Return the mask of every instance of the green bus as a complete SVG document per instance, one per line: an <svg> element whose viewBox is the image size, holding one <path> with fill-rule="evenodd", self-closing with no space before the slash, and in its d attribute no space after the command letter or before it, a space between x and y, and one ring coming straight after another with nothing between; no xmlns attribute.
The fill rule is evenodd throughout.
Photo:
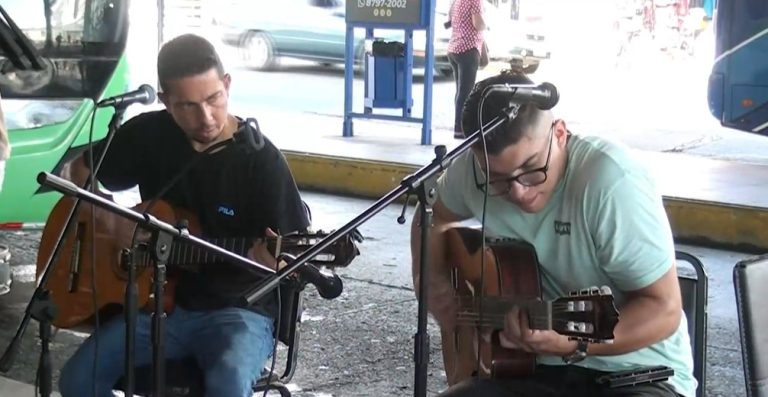
<svg viewBox="0 0 768 397"><path fill-rule="evenodd" d="M112 108L95 108L95 103L104 98L127 91L127 64L125 54L128 31L128 0L3 0L0 4L0 92L12 149L11 156L6 165L5 181L0 197L0 229L12 229L38 227L44 224L51 208L62 195L37 184L36 176L43 171L55 173L87 143L91 134L94 140L104 137L113 112Z"/></svg>

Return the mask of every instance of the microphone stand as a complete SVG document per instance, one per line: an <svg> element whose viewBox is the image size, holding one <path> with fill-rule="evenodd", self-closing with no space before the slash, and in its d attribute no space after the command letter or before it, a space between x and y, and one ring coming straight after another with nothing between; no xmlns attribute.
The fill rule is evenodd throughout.
<svg viewBox="0 0 768 397"><path fill-rule="evenodd" d="M72 196L103 208L115 214L126 218L137 223L140 227L152 231L152 238L148 248L153 258L155 273L153 278L154 310L152 321L153 366L153 387L155 392L154 396L163 396L164 377L164 321L163 294L166 272L166 263L174 239L182 240L205 249L261 275L274 275L276 270L235 254L190 234L182 220L177 228L159 220L147 213L140 213L119 205L107 199L81 188L69 181L55 176L46 172L41 172L37 178L38 182L67 195ZM126 318L133 317L135 322L135 298L132 287L128 285L126 293L128 302ZM129 269L136 266L130 255L124 252L123 263ZM126 347L133 347L134 340L133 331L126 337ZM125 353L132 358L132 348ZM129 378L133 376L133 371L129 371Z"/></svg>
<svg viewBox="0 0 768 397"><path fill-rule="evenodd" d="M348 223L318 242L298 256L286 266L267 279L247 294L248 303L252 304L274 289L284 277L285 278L336 241L374 216L403 194L416 194L421 205L421 245L420 270L417 331L415 335L414 353L415 373L414 395L418 397L426 397L427 374L429 359L429 336L427 330L427 280L429 252L429 237L432 214L432 206L437 199L436 184L438 173L448 168L456 158L466 151L481 137L481 133L486 134L512 118L516 111L516 107L510 113L504 112L485 125L482 130L476 131L452 151L446 153L445 145L435 146L435 157L432 162L404 179L399 186L385 195Z"/></svg>
<svg viewBox="0 0 768 397"><path fill-rule="evenodd" d="M52 392L52 371L49 350L51 331L51 323L56 315L56 308L50 298L50 293L46 288L48 279L54 268L53 264L58 260L65 237L69 232L80 204L79 200L75 200L74 204L69 213L64 227L60 232L54 249L42 272L37 286L25 310L24 316L13 338L0 359L0 372L5 373L9 371L20 350L22 340L31 318L39 322L39 335L41 346L41 351L37 376L40 384L40 395L44 397L50 396ZM105 150L101 153L93 173L96 174L104 158L108 148L125 112L126 107L116 107L109 123ZM90 179L85 182L84 188L88 189L90 185Z"/></svg>

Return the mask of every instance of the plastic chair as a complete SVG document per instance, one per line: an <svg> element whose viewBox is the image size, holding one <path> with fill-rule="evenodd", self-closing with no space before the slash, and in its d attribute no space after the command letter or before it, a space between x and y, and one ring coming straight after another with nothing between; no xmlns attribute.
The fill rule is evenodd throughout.
<svg viewBox="0 0 768 397"><path fill-rule="evenodd" d="M678 272L678 278L680 285L683 309L687 319L688 331L690 337L694 364L693 373L699 384L695 396L700 397L705 395L706 383L706 367L707 313L708 291L708 279L702 262L694 256L686 252L676 251L676 258L678 262L688 262L695 272L695 276Z"/></svg>
<svg viewBox="0 0 768 397"><path fill-rule="evenodd" d="M768 254L743 260L735 265L733 273L739 323L746 391L748 397L768 397L768 335L764 331L768 324L768 313L763 306L764 300L768 293Z"/></svg>

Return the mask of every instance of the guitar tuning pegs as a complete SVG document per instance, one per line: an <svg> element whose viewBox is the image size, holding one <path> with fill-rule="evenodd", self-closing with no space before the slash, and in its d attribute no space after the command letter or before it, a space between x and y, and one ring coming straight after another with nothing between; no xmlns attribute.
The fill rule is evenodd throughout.
<svg viewBox="0 0 768 397"><path fill-rule="evenodd" d="M570 332L583 334L587 334L593 332L593 327L589 324L582 322L577 322L569 321L566 325L566 330Z"/></svg>
<svg viewBox="0 0 768 397"><path fill-rule="evenodd" d="M603 286L599 288L602 295L612 295L612 291L610 287L606 285Z"/></svg>

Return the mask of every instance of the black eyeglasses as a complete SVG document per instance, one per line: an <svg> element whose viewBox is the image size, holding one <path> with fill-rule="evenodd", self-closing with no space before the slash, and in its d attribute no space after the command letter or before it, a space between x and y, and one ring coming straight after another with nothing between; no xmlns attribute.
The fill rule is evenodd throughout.
<svg viewBox="0 0 768 397"><path fill-rule="evenodd" d="M533 170L523 172L515 176L489 181L488 184L491 188L487 195L492 196L500 196L507 195L512 188L514 182L526 187L531 187L539 185L546 182L548 169L551 155L553 136L553 129L556 122L554 122L550 128L549 146L546 161L544 166ZM482 182L478 177L477 157L476 157L472 164L476 187L484 193L486 193L485 174L481 170L480 172L483 176Z"/></svg>

